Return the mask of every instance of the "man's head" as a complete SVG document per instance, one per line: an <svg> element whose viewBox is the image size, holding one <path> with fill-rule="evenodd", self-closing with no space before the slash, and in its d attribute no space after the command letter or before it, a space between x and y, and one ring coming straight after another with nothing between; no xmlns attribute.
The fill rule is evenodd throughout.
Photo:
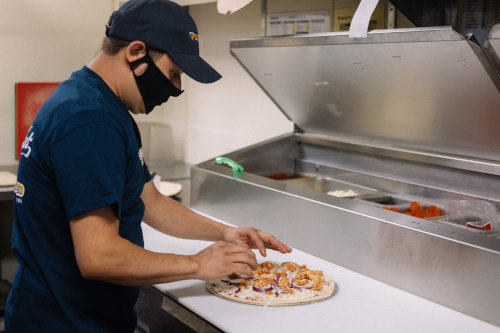
<svg viewBox="0 0 500 333"><path fill-rule="evenodd" d="M189 76L200 83L208 83L215 82L222 76L199 56L198 33L196 25L186 10L176 3L168 0L129 0L113 13L106 28L106 36L113 37L119 41L142 41L149 48L151 57L155 60L154 50L163 51Z"/></svg>

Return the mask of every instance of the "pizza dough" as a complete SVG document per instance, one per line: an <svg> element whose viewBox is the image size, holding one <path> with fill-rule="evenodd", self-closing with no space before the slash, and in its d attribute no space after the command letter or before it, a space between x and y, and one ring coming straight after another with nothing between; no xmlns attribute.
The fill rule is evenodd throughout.
<svg viewBox="0 0 500 333"><path fill-rule="evenodd" d="M205 286L208 291L220 297L233 301L251 304L269 306L278 306L304 304L323 300L330 297L336 293L337 289L336 283L329 277L324 275L322 271L310 270L305 265L301 265L291 262L284 262L280 264L268 261L260 264L258 269L254 272L254 276L250 277L235 273L223 278L209 281L206 282Z"/></svg>

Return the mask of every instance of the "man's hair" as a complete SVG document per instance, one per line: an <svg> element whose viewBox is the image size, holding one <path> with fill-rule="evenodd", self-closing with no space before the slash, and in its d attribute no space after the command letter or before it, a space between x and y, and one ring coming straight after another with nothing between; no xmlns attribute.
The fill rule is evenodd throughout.
<svg viewBox="0 0 500 333"><path fill-rule="evenodd" d="M130 41L123 40L115 37L110 36L106 36L103 40L101 50L109 55L115 55L122 49L130 44ZM153 61L157 61L165 52L152 48L147 46L148 51Z"/></svg>
<svg viewBox="0 0 500 333"><path fill-rule="evenodd" d="M123 48L128 46L131 42L122 39L110 36L106 36L103 40L101 50L109 55L115 55ZM150 56L155 63L165 52L146 46ZM112 26L111 25L113 21L113 16L111 15L108 20L108 26Z"/></svg>

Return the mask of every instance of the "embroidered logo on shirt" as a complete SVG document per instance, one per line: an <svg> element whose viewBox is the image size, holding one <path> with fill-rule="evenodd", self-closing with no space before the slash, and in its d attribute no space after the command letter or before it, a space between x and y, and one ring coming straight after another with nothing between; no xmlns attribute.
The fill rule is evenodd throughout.
<svg viewBox="0 0 500 333"><path fill-rule="evenodd" d="M31 149L30 144L33 140L33 138L34 132L31 131L33 127L34 126L31 126L24 141L23 142L21 148L21 155L22 155L27 158L28 158L31 152Z"/></svg>
<svg viewBox="0 0 500 333"><path fill-rule="evenodd" d="M143 148L141 147L138 152L138 154L142 167L144 164L144 155Z"/></svg>
<svg viewBox="0 0 500 333"><path fill-rule="evenodd" d="M14 188L14 193L15 193L17 197L23 197L25 192L25 188L23 184L19 182L16 182L16 184Z"/></svg>

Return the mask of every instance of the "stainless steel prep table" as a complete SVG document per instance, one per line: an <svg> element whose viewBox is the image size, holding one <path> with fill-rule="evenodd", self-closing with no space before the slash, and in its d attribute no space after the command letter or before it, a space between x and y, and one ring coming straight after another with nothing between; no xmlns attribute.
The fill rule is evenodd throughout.
<svg viewBox="0 0 500 333"><path fill-rule="evenodd" d="M11 201L14 197L14 186L0 186L0 201ZM14 164L10 165L0 165L0 171L6 171L11 172L15 174L17 174L17 170L18 166L17 164Z"/></svg>
<svg viewBox="0 0 500 333"><path fill-rule="evenodd" d="M366 39L349 39L345 32L304 36L234 40L230 51L267 94L295 124L295 132L224 155L246 168L240 178L234 177L232 169L211 160L193 166L191 173L191 205L194 209L237 225L252 225L270 232L292 245L327 261L347 268L406 291L500 326L500 241L498 232L480 232L449 221L444 210L446 201L460 199L482 199L500 208L500 77L481 46L447 27L371 31ZM413 201L440 207L443 212L440 217L424 219L384 210L382 206L405 208ZM340 183L374 192L343 199L329 196L327 185ZM285 175L284 180L276 180L276 175ZM295 183L298 178L307 181L302 184Z"/></svg>

